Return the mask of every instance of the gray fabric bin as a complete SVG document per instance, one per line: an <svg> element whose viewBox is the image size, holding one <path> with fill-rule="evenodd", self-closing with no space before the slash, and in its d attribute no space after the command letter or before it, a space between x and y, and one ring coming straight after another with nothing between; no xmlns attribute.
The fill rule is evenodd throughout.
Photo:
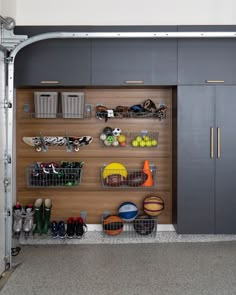
<svg viewBox="0 0 236 295"><path fill-rule="evenodd" d="M63 118L83 118L84 116L84 98L85 96L83 92L62 92L61 94L62 114Z"/></svg>
<svg viewBox="0 0 236 295"><path fill-rule="evenodd" d="M34 97L35 113L35 117L38 118L55 118L57 117L58 103L58 93L56 92L34 92Z"/></svg>

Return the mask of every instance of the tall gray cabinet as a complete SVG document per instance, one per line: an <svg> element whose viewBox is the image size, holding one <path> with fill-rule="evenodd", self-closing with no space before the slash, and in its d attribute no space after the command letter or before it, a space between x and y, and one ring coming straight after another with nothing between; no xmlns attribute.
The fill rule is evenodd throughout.
<svg viewBox="0 0 236 295"><path fill-rule="evenodd" d="M222 233L227 234L236 233L236 138L234 125L233 123L236 112L236 86L178 86L178 99L177 103L178 111L178 166L177 170L178 184L177 229L178 233Z"/></svg>

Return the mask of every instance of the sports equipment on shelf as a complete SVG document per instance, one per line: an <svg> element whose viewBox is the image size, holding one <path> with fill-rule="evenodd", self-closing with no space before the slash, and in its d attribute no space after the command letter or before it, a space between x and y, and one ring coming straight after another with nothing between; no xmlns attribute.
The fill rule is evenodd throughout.
<svg viewBox="0 0 236 295"><path fill-rule="evenodd" d="M123 202L118 209L119 215L124 221L128 222L132 221L137 217L138 213L138 209L136 205L134 203L130 202Z"/></svg>
<svg viewBox="0 0 236 295"><path fill-rule="evenodd" d="M145 216L139 216L133 221L133 225L136 232L140 235L150 235L154 230L157 223L156 220L149 216L147 216L143 215Z"/></svg>
<svg viewBox="0 0 236 295"><path fill-rule="evenodd" d="M111 163L105 166L102 173L102 177L105 179L108 176L114 174L119 174L123 176L124 177L126 177L128 173L126 168L123 164L116 162L112 162L114 163Z"/></svg>
<svg viewBox="0 0 236 295"><path fill-rule="evenodd" d="M103 221L103 231L107 234L113 236L120 234L123 230L124 223L122 219L118 216L114 215L109 215L111 216L107 216Z"/></svg>
<svg viewBox="0 0 236 295"><path fill-rule="evenodd" d="M126 180L126 184L129 186L133 187L137 187L143 185L143 183L147 180L148 176L147 174L142 171L134 171L130 173L129 172L127 177Z"/></svg>
<svg viewBox="0 0 236 295"><path fill-rule="evenodd" d="M152 195L147 197L146 197L143 202L143 208L145 213L151 216L157 216L161 214L164 209L164 203L163 199L158 196Z"/></svg>
<svg viewBox="0 0 236 295"><path fill-rule="evenodd" d="M89 136L83 136L79 137L73 136L41 136L43 137L37 136L39 137L23 137L23 142L30 146L35 147L38 152L42 151L44 149L48 146L64 146L73 147L75 152L79 151L79 147L82 146L90 144L93 140L93 137Z"/></svg>
<svg viewBox="0 0 236 295"><path fill-rule="evenodd" d="M104 185L114 187L118 187L122 185L123 184L124 184L125 179L122 175L118 174L110 174L112 175L108 175L104 180Z"/></svg>

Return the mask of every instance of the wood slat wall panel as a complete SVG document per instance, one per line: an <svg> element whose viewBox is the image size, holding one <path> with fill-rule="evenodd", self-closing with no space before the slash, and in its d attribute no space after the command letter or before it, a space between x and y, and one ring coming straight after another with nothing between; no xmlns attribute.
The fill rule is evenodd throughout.
<svg viewBox="0 0 236 295"><path fill-rule="evenodd" d="M172 88L139 88L89 89L54 89L50 91L80 91L85 92L86 102L93 105L92 117L88 119L33 119L22 118L24 103L29 103L31 107L30 111L34 113L33 102L33 91L48 91L50 89L17 89L17 110L16 114L17 122L16 144L17 148L17 200L23 204L34 201L37 197L51 198L53 202L52 218L65 220L70 216L77 216L82 209L88 212L88 223L100 223L102 213L107 210L114 213L119 204L128 200L136 203L141 208L142 201L147 194L156 193L165 199L165 209L159 219L159 223L172 223L172 217L172 108ZM82 182L80 186L71 188L51 188L45 189L27 188L25 168L36 162L60 162L61 160L78 161L84 160L85 164L83 170ZM102 186L100 177L101 169L104 163L121 162L129 169L141 169L145 158L157 166L157 186L150 189L143 188L133 189L107 189ZM100 103L113 108L118 105L132 105L142 103L150 97L156 104L164 103L168 106L167 118L161 121L157 119L111 119L107 121L95 119L95 106ZM157 148L135 148L131 146L114 148L104 147L99 140L99 135L105 126L118 127L125 132L136 132L144 130L159 132L159 144ZM37 153L34 148L26 145L22 140L22 136L38 136L40 132L44 135L63 135L67 132L71 135L79 136L84 135L90 135L94 137L94 141L89 146L81 147L79 152L66 152L65 147L49 147L47 152Z"/></svg>

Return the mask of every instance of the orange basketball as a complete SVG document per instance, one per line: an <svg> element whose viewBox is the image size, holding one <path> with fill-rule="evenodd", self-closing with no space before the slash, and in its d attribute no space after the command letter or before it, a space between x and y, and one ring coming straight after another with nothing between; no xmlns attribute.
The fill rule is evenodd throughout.
<svg viewBox="0 0 236 295"><path fill-rule="evenodd" d="M123 230L123 227L124 223L122 219L118 216L114 215L113 215L106 217L103 221L103 231L107 234L112 236L120 234Z"/></svg>
<svg viewBox="0 0 236 295"><path fill-rule="evenodd" d="M151 216L157 216L161 214L164 209L164 203L163 199L157 196L152 195L147 197L146 197L143 202L143 208L145 213Z"/></svg>

